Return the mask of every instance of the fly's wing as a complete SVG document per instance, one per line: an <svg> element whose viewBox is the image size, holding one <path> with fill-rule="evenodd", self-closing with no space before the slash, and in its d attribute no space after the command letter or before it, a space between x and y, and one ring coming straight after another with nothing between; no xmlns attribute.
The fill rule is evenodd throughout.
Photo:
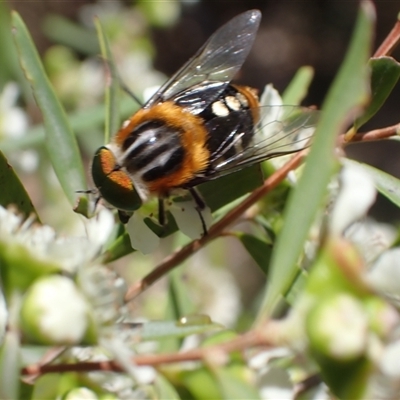
<svg viewBox="0 0 400 400"><path fill-rule="evenodd" d="M257 10L249 10L232 19L215 32L209 39L187 63L179 70L153 95L145 105L145 109L157 103L170 99L192 87L198 85L203 86L212 83L217 83L214 86L211 84L215 92L215 96L210 96L209 101L205 101L200 104L203 109L213 101L224 89L241 67L247 57L253 43L261 18L261 13ZM198 112L202 112L201 108Z"/></svg>
<svg viewBox="0 0 400 400"><path fill-rule="evenodd" d="M231 157L215 164L213 167L213 176L207 179L213 179L228 174L245 167L271 158L278 157L293 153L301 150L309 146L319 117L320 112L316 110L304 108L296 106L280 106L270 106L260 107L261 117L254 130L254 134L251 142L242 151L238 152Z"/></svg>

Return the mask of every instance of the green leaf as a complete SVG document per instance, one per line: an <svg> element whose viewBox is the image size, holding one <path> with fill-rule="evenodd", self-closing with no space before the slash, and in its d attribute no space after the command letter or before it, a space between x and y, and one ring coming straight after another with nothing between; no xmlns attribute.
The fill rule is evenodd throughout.
<svg viewBox="0 0 400 400"><path fill-rule="evenodd" d="M102 262L109 263L125 256L135 251L131 245L129 234L125 232L118 237L106 250L102 256Z"/></svg>
<svg viewBox="0 0 400 400"><path fill-rule="evenodd" d="M105 103L106 110L105 123L105 143L108 143L112 134L116 132L120 125L119 108L119 80L117 71L115 66L107 37L105 32L99 19L95 18L95 23L99 39L102 56L105 62L107 69L108 76L106 80Z"/></svg>
<svg viewBox="0 0 400 400"><path fill-rule="evenodd" d="M299 69L294 77L282 95L283 104L288 105L299 105L306 96L310 85L314 75L314 69L309 66L304 66Z"/></svg>
<svg viewBox="0 0 400 400"><path fill-rule="evenodd" d="M194 397L185 396L185 398L202 399L222 399L222 394L218 385L215 378L209 369L203 367L193 370L187 370L183 372L181 378L181 382L185 385L192 395Z"/></svg>
<svg viewBox="0 0 400 400"><path fill-rule="evenodd" d="M366 170L372 177L375 183L375 186L380 193L392 202L397 206L400 207L400 180L391 175L372 166L349 159L345 159L344 162L346 164L354 164L360 166Z"/></svg>
<svg viewBox="0 0 400 400"><path fill-rule="evenodd" d="M20 399L29 400L34 399L33 395L34 387L32 384L21 382L20 391Z"/></svg>
<svg viewBox="0 0 400 400"><path fill-rule="evenodd" d="M8 164L7 160L0 151L0 187L2 188L0 191L0 204L4 207L11 205L15 205L20 213L21 211L27 218L30 214L34 213L39 221L39 218L29 196L12 167Z"/></svg>
<svg viewBox="0 0 400 400"><path fill-rule="evenodd" d="M266 275L268 275L268 268L270 263L270 259L272 251L272 245L252 235L244 233L239 233L238 237L246 249L264 273Z"/></svg>
<svg viewBox="0 0 400 400"><path fill-rule="evenodd" d="M180 397L175 389L171 383L164 377L160 374L157 374L154 384L158 400L159 399L178 400L181 398Z"/></svg>
<svg viewBox="0 0 400 400"><path fill-rule="evenodd" d="M242 196L252 191L263 184L263 177L260 165L255 165L220 178L215 180L210 181L199 186L198 188L207 205L213 212L237 199Z"/></svg>
<svg viewBox="0 0 400 400"><path fill-rule="evenodd" d="M169 281L168 300L171 314L167 316L171 319L178 319L186 315L193 314L196 310L190 298L189 293L189 289L184 276L181 270L175 269L168 275Z"/></svg>
<svg viewBox="0 0 400 400"><path fill-rule="evenodd" d="M88 218L93 215L94 211L87 197L79 197L73 209L76 213L83 215Z"/></svg>
<svg viewBox="0 0 400 400"><path fill-rule="evenodd" d="M61 398L61 394L64 394L68 390L73 387L73 383L77 384L79 383L73 381L72 376L77 378L77 374L66 373L61 374L48 374L42 375L36 379L33 391L32 399L52 399ZM74 382L69 384L68 384L70 380Z"/></svg>
<svg viewBox="0 0 400 400"><path fill-rule="evenodd" d="M292 306L295 304L303 290L307 282L308 277L308 273L302 269L298 269L298 274L293 284L290 288L289 292L286 294L285 298L286 302Z"/></svg>
<svg viewBox="0 0 400 400"><path fill-rule="evenodd" d="M73 206L76 202L77 196L76 191L86 187L85 174L76 139L70 127L64 110L57 98L44 70L36 49L24 23L17 13L13 11L12 16L12 21L14 38L18 51L21 65L28 80L32 87L35 98L42 112L46 131L46 139L45 144L54 169L66 196Z"/></svg>
<svg viewBox="0 0 400 400"><path fill-rule="evenodd" d="M298 272L296 265L299 261L308 232L323 201L329 181L338 164L334 154L337 136L362 105L366 103L368 96L367 84L368 80L368 71L366 67L372 43L372 35L375 17L372 3L363 0L352 39L344 61L323 105L320 121L316 129L314 141L301 177L297 186L291 193L284 215L285 223L278 237L272 256L269 278L264 298L257 320L259 324L270 316L281 296L289 290Z"/></svg>
<svg viewBox="0 0 400 400"><path fill-rule="evenodd" d="M368 63L371 69L371 102L361 116L355 120L354 126L356 131L364 124L373 117L382 106L397 83L400 76L400 65L394 58L385 56L386 57L375 58L371 58Z"/></svg>
<svg viewBox="0 0 400 400"><path fill-rule="evenodd" d="M6 334L0 350L0 398L6 400L13 400L19 398L18 394L19 390L20 372L21 365L20 358L20 344L18 335L16 331L10 330Z"/></svg>

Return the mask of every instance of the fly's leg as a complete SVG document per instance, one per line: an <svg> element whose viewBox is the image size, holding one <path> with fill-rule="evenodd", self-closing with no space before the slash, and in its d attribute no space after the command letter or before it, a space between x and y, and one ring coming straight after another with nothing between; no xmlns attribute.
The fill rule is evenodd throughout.
<svg viewBox="0 0 400 400"><path fill-rule="evenodd" d="M163 229L165 229L166 221L166 214L165 207L164 198L159 198L158 201L158 221L160 225Z"/></svg>
<svg viewBox="0 0 400 400"><path fill-rule="evenodd" d="M126 224L127 224L129 220L132 215L132 213L128 213L122 210L118 210L118 216L121 223L125 225Z"/></svg>
<svg viewBox="0 0 400 400"><path fill-rule="evenodd" d="M202 214L202 212L206 207L206 205L200 194L199 194L195 188L190 188L188 189L192 197L196 204L196 210L198 213L201 221L203 232L203 236L207 235L207 233L208 233L206 224Z"/></svg>

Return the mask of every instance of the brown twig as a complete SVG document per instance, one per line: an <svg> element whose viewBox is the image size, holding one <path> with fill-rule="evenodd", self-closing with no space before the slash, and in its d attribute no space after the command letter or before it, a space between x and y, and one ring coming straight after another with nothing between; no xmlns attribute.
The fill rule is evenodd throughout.
<svg viewBox="0 0 400 400"><path fill-rule="evenodd" d="M49 349L42 358L36 365L36 369L39 369L47 365L48 365L55 360L66 350L66 346L57 346L59 347L54 347ZM33 384L38 377L39 379L40 373L40 372L36 374L34 372L30 374L28 374L30 375L23 380L27 384Z"/></svg>
<svg viewBox="0 0 400 400"><path fill-rule="evenodd" d="M280 329L279 322L270 321L262 330L252 330L228 342L213 346L198 348L181 353L140 355L133 357L132 363L137 366L159 366L165 364L193 361L216 360L215 354L223 356L218 360L226 361L226 355L235 351L243 351L250 348L270 346L274 344L274 338L280 335L275 333ZM110 360L111 361L89 362L80 362L76 363L44 365L40 363L24 367L21 371L22 375L35 376L47 373L78 372L105 371L110 371L119 372L123 370L117 362Z"/></svg>
<svg viewBox="0 0 400 400"><path fill-rule="evenodd" d="M358 133L353 136L349 142L343 140L345 135L340 135L341 144L344 145L354 142L363 142L376 141L380 140L387 139L394 136L399 136L400 132L400 124L396 124L396 125L369 131L365 133Z"/></svg>
<svg viewBox="0 0 400 400"><path fill-rule="evenodd" d="M398 44L400 41L400 21L398 20L397 20L393 28L379 47L375 52L373 56L373 57L377 57L386 56L390 55L394 49Z"/></svg>

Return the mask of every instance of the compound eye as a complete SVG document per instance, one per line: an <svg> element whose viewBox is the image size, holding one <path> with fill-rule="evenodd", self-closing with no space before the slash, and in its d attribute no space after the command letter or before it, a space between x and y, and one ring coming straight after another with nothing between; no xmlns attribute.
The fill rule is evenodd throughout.
<svg viewBox="0 0 400 400"><path fill-rule="evenodd" d="M114 154L108 148L103 146L98 149L94 156L92 166L92 177L95 185L104 199L111 205L119 210L128 211L135 211L143 204L130 178L127 173L117 168L116 160Z"/></svg>

